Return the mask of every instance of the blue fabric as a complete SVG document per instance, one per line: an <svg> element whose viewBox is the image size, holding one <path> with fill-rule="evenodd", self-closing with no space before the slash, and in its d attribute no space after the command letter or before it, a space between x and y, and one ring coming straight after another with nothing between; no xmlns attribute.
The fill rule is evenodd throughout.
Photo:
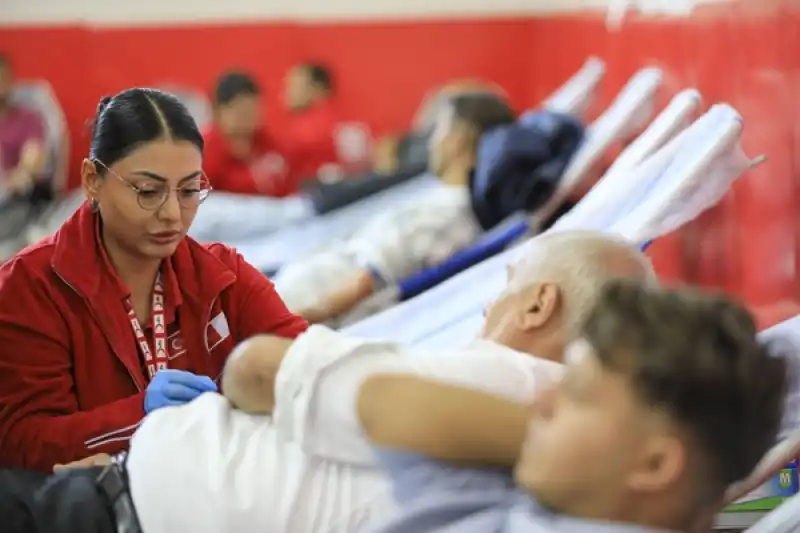
<svg viewBox="0 0 800 533"><path fill-rule="evenodd" d="M540 207L551 197L571 159L584 139L584 125L574 116L546 111L532 111L524 114L515 124L495 128L483 134L479 142L476 167L470 183L472 206L478 220L485 230L491 229L514 213L521 211L531 212Z"/></svg>
<svg viewBox="0 0 800 533"><path fill-rule="evenodd" d="M443 263L424 270L402 281L399 286L400 300L407 300L414 297L465 270L470 267L498 254L515 241L524 235L530 229L530 220L526 215L520 214L486 234L473 246L456 254ZM647 241L640 247L643 252L648 248L652 241Z"/></svg>
<svg viewBox="0 0 800 533"><path fill-rule="evenodd" d="M378 460L392 483L393 494L400 511L386 523L374 530L374 533L456 533L525 533L538 532L559 533L656 533L653 529L627 524L586 520L558 514L544 508L537 501L514 484L511 470L463 468L444 464L421 456L377 448Z"/></svg>
<svg viewBox="0 0 800 533"><path fill-rule="evenodd" d="M400 300L407 300L425 291L474 265L499 253L514 241L523 236L530 226L529 216L523 214L519 214L483 236L476 244L455 254L443 263L424 270L402 281L399 286Z"/></svg>

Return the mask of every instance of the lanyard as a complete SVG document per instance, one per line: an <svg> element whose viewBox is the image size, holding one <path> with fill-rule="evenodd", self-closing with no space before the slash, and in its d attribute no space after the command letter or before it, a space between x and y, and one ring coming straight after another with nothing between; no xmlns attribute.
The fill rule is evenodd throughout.
<svg viewBox="0 0 800 533"><path fill-rule="evenodd" d="M167 346L167 338L164 307L164 291L161 273L159 273L154 286L152 302L151 320L154 345L152 349L145 335L130 299L126 300L127 313L141 354L147 368L149 381L160 370L168 368L169 360Z"/></svg>

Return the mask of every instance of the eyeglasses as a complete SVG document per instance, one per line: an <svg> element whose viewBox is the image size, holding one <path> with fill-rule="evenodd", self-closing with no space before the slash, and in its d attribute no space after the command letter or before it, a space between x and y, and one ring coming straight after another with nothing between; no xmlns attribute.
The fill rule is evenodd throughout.
<svg viewBox="0 0 800 533"><path fill-rule="evenodd" d="M165 204L173 190L176 192L180 206L186 209L195 209L208 197L212 190L210 183L205 174L189 180L174 188L163 182L149 183L144 186L137 186L110 169L98 159L93 161L102 167L109 173L113 175L136 193L139 206L143 209L150 211L158 210Z"/></svg>

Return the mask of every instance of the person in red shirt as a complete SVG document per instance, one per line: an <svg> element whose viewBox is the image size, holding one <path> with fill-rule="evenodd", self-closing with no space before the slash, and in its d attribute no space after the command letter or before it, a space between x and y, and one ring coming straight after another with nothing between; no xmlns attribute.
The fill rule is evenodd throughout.
<svg viewBox="0 0 800 533"><path fill-rule="evenodd" d="M54 235L25 250L0 267L0 453L0 466L45 471L62 464L102 453L115 453L127 448L130 437L145 413L164 406L184 404L204 392L215 391L226 359L239 342L266 332L293 339L307 328L307 322L288 311L270 281L233 250L220 244L200 245L186 235L200 205L211 189L203 170L203 139L188 111L175 97L153 89L128 89L100 103L88 158L82 164L83 189L89 199Z"/></svg>
<svg viewBox="0 0 800 533"><path fill-rule="evenodd" d="M297 191L297 186L290 178L286 160L263 125L261 105L261 90L257 83L246 73L232 72L221 76L217 83L214 98L214 120L204 135L205 147L204 169L214 188L219 191L234 193L281 197L291 195Z"/></svg>
<svg viewBox="0 0 800 533"><path fill-rule="evenodd" d="M288 161L288 165L293 181L300 183L307 179L315 179L325 172L327 168L335 169L339 162L335 139L335 131L339 121L332 99L334 88L333 77L324 65L312 63L304 63L291 69L285 79L285 95L289 116L286 127L278 137L282 148Z"/></svg>

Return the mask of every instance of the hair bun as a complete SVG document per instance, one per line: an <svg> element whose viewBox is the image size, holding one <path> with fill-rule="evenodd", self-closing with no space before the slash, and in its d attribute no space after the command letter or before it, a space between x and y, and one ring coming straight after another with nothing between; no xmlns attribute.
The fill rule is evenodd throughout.
<svg viewBox="0 0 800 533"><path fill-rule="evenodd" d="M96 113L98 117L99 117L109 104L111 102L112 98L113 97L106 96L102 98L98 104Z"/></svg>

